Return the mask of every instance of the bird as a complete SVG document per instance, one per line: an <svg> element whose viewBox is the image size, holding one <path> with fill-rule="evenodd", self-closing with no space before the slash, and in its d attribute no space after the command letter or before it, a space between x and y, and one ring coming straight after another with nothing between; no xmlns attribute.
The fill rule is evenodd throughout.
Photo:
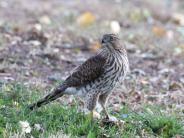
<svg viewBox="0 0 184 138"><path fill-rule="evenodd" d="M86 107L93 117L94 111L98 102L100 104L103 110L106 119L117 120L110 116L107 110L106 103L108 102L109 96L112 93L113 89L121 85L126 75L129 71L129 63L126 50L124 44L121 44L119 37L115 34L104 34L101 39L101 49L93 56L88 59L80 65L64 80L62 84L60 84L49 94L35 103L31 104L28 108L32 110L38 108L51 102L64 95L76 95L83 99Z"/></svg>

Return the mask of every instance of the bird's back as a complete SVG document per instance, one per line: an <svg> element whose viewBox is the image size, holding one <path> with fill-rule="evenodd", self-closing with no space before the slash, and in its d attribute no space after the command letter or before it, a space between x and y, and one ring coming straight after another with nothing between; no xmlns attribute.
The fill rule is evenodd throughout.
<svg viewBox="0 0 184 138"><path fill-rule="evenodd" d="M105 57L106 61L103 68L104 68L104 71L94 80L81 87L78 88L79 93L78 94L78 95L83 97L84 96L88 93L93 93L98 92L102 94L107 92L111 92L113 89L114 88L123 81L124 77L128 71L129 69L128 59L127 58L126 51L116 51L116 53L108 53L102 50L99 54L103 57Z"/></svg>

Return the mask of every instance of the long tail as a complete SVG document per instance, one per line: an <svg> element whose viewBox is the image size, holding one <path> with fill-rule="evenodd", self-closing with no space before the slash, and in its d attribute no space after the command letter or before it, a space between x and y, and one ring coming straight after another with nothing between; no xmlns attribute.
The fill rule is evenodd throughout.
<svg viewBox="0 0 184 138"><path fill-rule="evenodd" d="M60 97L64 95L64 92L67 87L67 86L63 84L53 90L53 92L52 92L46 96L42 99L41 99L37 102L33 104L32 103L29 107L30 110L34 110L33 109L41 107L43 105L45 105L51 102Z"/></svg>

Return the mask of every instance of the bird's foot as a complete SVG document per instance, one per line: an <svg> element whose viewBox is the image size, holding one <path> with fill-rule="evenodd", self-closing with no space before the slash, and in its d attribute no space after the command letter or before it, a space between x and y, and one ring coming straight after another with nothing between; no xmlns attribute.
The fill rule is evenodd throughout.
<svg viewBox="0 0 184 138"><path fill-rule="evenodd" d="M96 111L93 111L93 118L96 119L100 119L101 118L100 114Z"/></svg>
<svg viewBox="0 0 184 138"><path fill-rule="evenodd" d="M102 120L103 124L110 125L115 125L120 126L124 124L124 121L117 118L113 116L109 116L109 114L107 117Z"/></svg>
<svg viewBox="0 0 184 138"><path fill-rule="evenodd" d="M115 122L115 123L119 121L116 117L112 116L109 116L105 118L108 119L109 122Z"/></svg>

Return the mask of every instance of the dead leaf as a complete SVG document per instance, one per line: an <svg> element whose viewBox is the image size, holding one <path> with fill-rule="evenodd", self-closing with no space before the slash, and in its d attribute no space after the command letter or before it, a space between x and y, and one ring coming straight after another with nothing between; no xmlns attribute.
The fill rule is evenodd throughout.
<svg viewBox="0 0 184 138"><path fill-rule="evenodd" d="M99 42L95 42L91 44L90 49L90 50L94 52L98 51L101 47L101 44Z"/></svg>
<svg viewBox="0 0 184 138"><path fill-rule="evenodd" d="M165 36L167 31L162 27L158 26L154 26L152 29L153 34L159 37L161 37Z"/></svg>
<svg viewBox="0 0 184 138"><path fill-rule="evenodd" d="M41 24L35 24L32 29L33 30L39 32L43 29L42 28Z"/></svg>
<svg viewBox="0 0 184 138"><path fill-rule="evenodd" d="M94 23L96 19L96 17L90 12L86 12L82 14L77 18L77 23L81 26L83 27L88 26Z"/></svg>
<svg viewBox="0 0 184 138"><path fill-rule="evenodd" d="M184 26L184 15L180 13L174 13L172 17L173 22L179 25Z"/></svg>
<svg viewBox="0 0 184 138"><path fill-rule="evenodd" d="M182 88L181 84L177 83L178 82L173 82L169 87L170 92L171 91L175 91Z"/></svg>

